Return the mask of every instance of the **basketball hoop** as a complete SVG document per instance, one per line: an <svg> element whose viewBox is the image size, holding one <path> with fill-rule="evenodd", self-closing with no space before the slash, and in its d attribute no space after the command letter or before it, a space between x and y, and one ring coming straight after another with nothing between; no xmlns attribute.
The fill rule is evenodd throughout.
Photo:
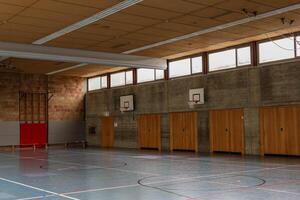
<svg viewBox="0 0 300 200"><path fill-rule="evenodd" d="M125 101L123 104L123 107L120 107L120 110L122 114L127 111L128 111L129 107L129 102Z"/></svg>
<svg viewBox="0 0 300 200"><path fill-rule="evenodd" d="M196 104L200 103L198 102L200 101L188 101L188 104L190 108L194 108Z"/></svg>

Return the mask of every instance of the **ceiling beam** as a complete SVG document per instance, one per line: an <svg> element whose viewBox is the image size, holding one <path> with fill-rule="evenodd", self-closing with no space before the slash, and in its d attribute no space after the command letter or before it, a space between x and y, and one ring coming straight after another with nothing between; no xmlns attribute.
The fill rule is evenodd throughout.
<svg viewBox="0 0 300 200"><path fill-rule="evenodd" d="M160 46L176 42L194 37L217 31L223 30L227 28L233 27L262 19L270 17L295 10L300 9L300 3L278 9L268 12L256 15L257 16L252 16L239 20L231 22L216 26L206 29L197 31L192 33L180 36L163 41L155 43L141 47L124 52L125 54L129 54L141 51Z"/></svg>
<svg viewBox="0 0 300 200"><path fill-rule="evenodd" d="M32 43L32 44L36 44L41 45L39 44L44 44L52 40L60 37L66 34L79 29L83 27L93 23L99 20L118 12L127 8L143 1L144 0L125 0L109 8L97 13L90 17L84 19L68 26L62 29L44 37L37 40Z"/></svg>
<svg viewBox="0 0 300 200"><path fill-rule="evenodd" d="M166 69L167 65L166 59L146 57L144 56L139 56L120 54L91 51L72 49L52 47L43 46L37 45L6 42L0 42L0 56L40 60L55 61L77 63L97 64L104 65L119 67L121 66L133 68L141 68L162 69Z"/></svg>

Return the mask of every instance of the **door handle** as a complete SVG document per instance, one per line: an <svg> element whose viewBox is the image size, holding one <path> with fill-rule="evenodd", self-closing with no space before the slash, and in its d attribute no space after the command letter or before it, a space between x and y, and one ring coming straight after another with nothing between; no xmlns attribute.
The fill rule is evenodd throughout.
<svg viewBox="0 0 300 200"><path fill-rule="evenodd" d="M282 128L280 128L280 132L283 132L285 130Z"/></svg>

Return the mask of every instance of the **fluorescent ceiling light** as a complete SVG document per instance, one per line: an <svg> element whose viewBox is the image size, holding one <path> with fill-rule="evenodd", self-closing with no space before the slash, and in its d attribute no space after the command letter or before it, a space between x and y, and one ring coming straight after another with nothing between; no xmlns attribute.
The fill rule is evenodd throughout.
<svg viewBox="0 0 300 200"><path fill-rule="evenodd" d="M177 37L163 41L148 45L138 48L126 51L125 54L129 54L137 52L156 47L164 45L183 40L198 36L217 31L236 26L245 24L254 21L270 17L277 15L295 10L300 9L300 4L295 4L290 6L278 9L268 12L254 16L228 23L216 26L206 29L195 32Z"/></svg>
<svg viewBox="0 0 300 200"><path fill-rule="evenodd" d="M67 71L69 70L78 68L84 66L89 65L85 63L80 63L82 64L78 64L73 66L67 67L62 69L47 73L46 75L51 75L62 72Z"/></svg>
<svg viewBox="0 0 300 200"><path fill-rule="evenodd" d="M125 0L118 4L102 11L92 16L73 24L66 27L60 30L42 38L33 42L33 44L38 44L38 45L42 44L47 43L47 42L62 36L66 34L79 29L90 24L95 22L108 16L118 12L129 7L138 3L142 2L144 0Z"/></svg>
<svg viewBox="0 0 300 200"><path fill-rule="evenodd" d="M121 66L135 68L141 68L164 69L167 67L167 63L166 59L156 58L141 56L129 55L110 53L72 49L52 47L28 44L23 44L7 42L0 42L0 56L40 60L57 61L64 62L79 63L96 64L112 66Z"/></svg>

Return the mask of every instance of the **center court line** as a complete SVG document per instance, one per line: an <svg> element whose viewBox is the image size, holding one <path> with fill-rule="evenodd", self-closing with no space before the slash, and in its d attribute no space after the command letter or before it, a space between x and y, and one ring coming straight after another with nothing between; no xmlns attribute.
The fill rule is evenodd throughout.
<svg viewBox="0 0 300 200"><path fill-rule="evenodd" d="M52 196L57 196L73 200L80 200L80 199L75 198L62 194L61 194L47 190L40 188L29 185L22 183L14 181L0 177L0 180L11 183L22 186L28 188L36 190L47 193L54 195Z"/></svg>

